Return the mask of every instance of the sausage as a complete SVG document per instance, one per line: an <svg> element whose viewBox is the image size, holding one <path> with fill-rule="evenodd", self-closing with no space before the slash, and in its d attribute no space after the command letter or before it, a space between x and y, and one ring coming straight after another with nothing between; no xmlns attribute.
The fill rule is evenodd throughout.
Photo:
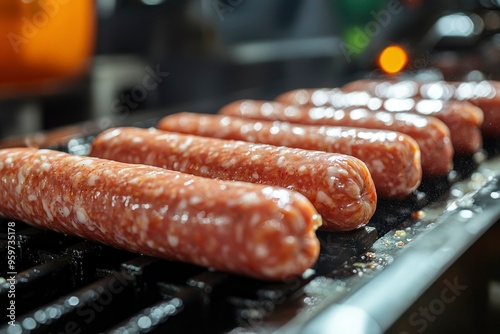
<svg viewBox="0 0 500 334"><path fill-rule="evenodd" d="M438 81L422 83L408 80L402 81L394 81L360 80L345 85L342 89L346 91L366 91L378 97L393 98L421 97L427 99L450 100L467 101L480 108L484 114L484 118L481 129L483 136L495 138L500 136L500 82L494 81L468 82L452 82Z"/></svg>
<svg viewBox="0 0 500 334"><path fill-rule="evenodd" d="M341 231L356 229L366 224L375 212L377 198L373 181L365 164L361 161L350 156L267 145L252 144L246 142L216 139L161 131L153 129L121 128L106 131L94 140L90 155L123 162L147 164L205 177L258 183L286 188L300 192L309 199L323 218L323 229Z"/></svg>
<svg viewBox="0 0 500 334"><path fill-rule="evenodd" d="M158 128L169 131L174 131L203 136L246 141L281 146L338 153L351 155L365 162L373 179L378 197L386 198L403 198L412 193L420 183L422 175L420 160L420 151L417 143L409 136L397 132L339 127L309 126L276 121L272 122L247 119L222 115L206 115L187 113L180 113L164 117L158 124Z"/></svg>
<svg viewBox="0 0 500 334"><path fill-rule="evenodd" d="M443 101L425 99L416 101L415 109L420 114L428 114L441 120L447 125L450 130L451 139L454 149L455 155L469 155L477 152L482 148L483 144L481 129L483 122L484 115L481 109L466 101ZM391 100L386 100L388 104Z"/></svg>
<svg viewBox="0 0 500 334"><path fill-rule="evenodd" d="M33 225L81 237L131 251L159 257L187 262L262 279L277 280L298 275L315 263L319 253L319 242L315 235L315 230L322 219L311 204L303 195L286 189L240 182L232 182L204 178L149 166L128 164L102 159L76 156L51 150L38 150L34 148L0 149L0 215L21 220Z"/></svg>
<svg viewBox="0 0 500 334"><path fill-rule="evenodd" d="M406 113L392 113L380 111L370 111L362 108L352 109L335 109L331 107L317 107L311 108L296 106L289 106L276 102L249 100L244 100L231 103L220 110L221 114L251 118L256 119L285 121L295 123L314 125L342 126L395 131L409 135L418 143L421 153L421 162L423 175L432 177L446 174L452 169L453 149L451 142L449 130L444 123L433 117L427 117Z"/></svg>
<svg viewBox="0 0 500 334"><path fill-rule="evenodd" d="M482 98L484 99L474 99L468 100L473 104L482 109L484 113L484 121L482 127L482 134L486 137L497 139L500 137L500 96L496 96L490 99ZM500 88L498 91L500 95Z"/></svg>
<svg viewBox="0 0 500 334"><path fill-rule="evenodd" d="M484 114L484 120L482 124L482 132L485 137L489 137L496 138L500 137L500 82L492 81L483 81L481 82L441 82L436 84L447 86L449 90L453 92L453 97L449 99L461 101L467 101L480 108ZM421 95L427 98L431 97L433 88L432 84L430 85L421 85Z"/></svg>
<svg viewBox="0 0 500 334"><path fill-rule="evenodd" d="M380 98L407 98L420 97L419 90L421 85L415 81L410 80L396 81L368 80L364 79L347 83L341 89L346 92L363 91ZM446 100L452 97L449 92L441 91L443 92L435 92L440 93L441 97ZM434 94L431 99L435 99L439 97L435 94ZM445 99L443 94L448 95Z"/></svg>
<svg viewBox="0 0 500 334"><path fill-rule="evenodd" d="M363 107L372 110L381 110L391 112L409 112L427 116L433 116L441 120L450 130L451 139L455 155L469 155L479 151L482 147L481 127L483 123L483 111L479 108L466 101L456 101L452 100L446 101L415 98L382 98L376 97L366 92L344 92L337 88L330 89L325 88L321 89L301 89L290 91L279 96L275 99L280 103L314 107L355 108Z"/></svg>

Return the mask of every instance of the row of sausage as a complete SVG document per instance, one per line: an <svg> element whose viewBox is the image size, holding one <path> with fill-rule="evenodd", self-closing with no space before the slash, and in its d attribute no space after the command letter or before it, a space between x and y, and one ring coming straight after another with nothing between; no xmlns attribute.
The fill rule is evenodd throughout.
<svg viewBox="0 0 500 334"><path fill-rule="evenodd" d="M218 115L183 113L168 116L161 120L157 129L120 128L108 130L98 136L92 146L91 157L83 157L37 148L13 148L0 150L0 214L64 233L72 234L132 251L196 264L259 278L276 280L298 275L315 263L319 253L319 244L314 231L320 227L334 232L358 228L366 224L375 212L377 198L405 198L418 187L422 178L444 175L452 168L453 155L470 155L482 148L482 135L497 136L497 96L494 83L464 84L434 83L434 88L414 83L361 82L351 84L342 89L298 90L281 95L276 101L238 101L225 106Z"/></svg>

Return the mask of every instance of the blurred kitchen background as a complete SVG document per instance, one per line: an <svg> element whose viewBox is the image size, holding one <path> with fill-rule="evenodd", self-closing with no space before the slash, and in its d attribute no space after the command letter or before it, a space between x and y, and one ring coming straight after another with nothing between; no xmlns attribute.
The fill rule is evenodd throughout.
<svg viewBox="0 0 500 334"><path fill-rule="evenodd" d="M91 123L93 128L102 129L120 124L129 124L158 112L165 114L178 111L215 112L221 105L240 98L270 99L287 90L306 87L335 87L357 78L382 76L386 72L425 79L469 80L500 79L500 0L161 0L0 0L0 140L72 124ZM484 305L478 312L491 312L492 327L500 326L500 274L497 262L492 262L490 276L495 278L486 291L477 281L486 277L474 271L477 259L498 253L498 238L500 231L497 225L484 242L473 248L449 274L450 281L458 275L471 289L452 307L447 305L448 315L439 318L445 329L459 315L472 313L468 305ZM435 292L423 296L407 314L432 301L443 287L436 285ZM388 64L380 61L380 55L392 45L401 52L389 58ZM407 315L391 329L396 332L408 328Z"/></svg>
<svg viewBox="0 0 500 334"><path fill-rule="evenodd" d="M492 78L498 77L497 59L500 52L500 0L316 0L199 0L3 0L0 6L0 139L93 119L102 128L113 125L115 119L126 122L128 118L149 110L215 112L219 106L237 98L272 98L283 91L300 87L338 86L356 78L381 75L377 59L382 50L392 44L400 46L409 57L404 69L408 73L454 80Z"/></svg>

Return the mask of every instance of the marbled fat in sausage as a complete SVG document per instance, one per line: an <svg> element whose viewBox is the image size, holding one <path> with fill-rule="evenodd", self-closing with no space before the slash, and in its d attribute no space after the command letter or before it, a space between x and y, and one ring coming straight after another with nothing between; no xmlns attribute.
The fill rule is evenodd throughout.
<svg viewBox="0 0 500 334"><path fill-rule="evenodd" d="M453 150L448 127L441 121L433 117L427 117L406 113L392 113L380 111L371 111L363 108L353 109L337 109L330 107L315 107L311 108L285 105L277 102L250 100L244 100L231 103L220 110L221 114L257 119L285 121L293 123L330 126L342 126L395 131L409 135L418 143L421 153L421 163L424 176L437 176L446 174L451 170L453 163Z"/></svg>
<svg viewBox="0 0 500 334"><path fill-rule="evenodd" d="M221 115L206 115L190 113L179 113L162 118L158 124L158 128L169 131L174 131L203 136L246 141L267 144L351 155L365 162L369 170L375 185L378 196L384 198L403 198L412 193L420 185L422 174L420 156L420 151L417 143L409 136L391 131L376 130L340 127L312 126L275 121L273 122Z"/></svg>
<svg viewBox="0 0 500 334"><path fill-rule="evenodd" d="M298 89L280 95L275 99L280 103L312 107L333 107L339 109L362 107L371 110L381 110L395 113L404 112L409 112L425 116L433 116L441 120L450 130L450 135L455 155L467 155L475 153L482 148L482 142L481 127L483 123L483 110L466 101L448 100L448 101L425 99L415 97L399 98L381 98L364 91L344 92L338 88L322 88L320 89Z"/></svg>
<svg viewBox="0 0 500 334"><path fill-rule="evenodd" d="M322 219L311 203L301 194L286 189L248 183L214 180L148 166L121 163L102 159L76 156L60 152L30 148L0 149L0 214L6 217L23 220L30 224L96 241L127 250L170 259L178 260L263 279L276 280L298 275L315 263L319 253L319 242L314 233Z"/></svg>
<svg viewBox="0 0 500 334"><path fill-rule="evenodd" d="M365 164L358 159L344 155L250 143L241 141L225 140L160 131L155 129L119 128L106 131L94 140L90 155L123 162L147 164L205 177L258 183L287 188L299 192L308 198L322 216L324 229L342 231L355 229L366 224L375 212L377 198L373 181Z"/></svg>

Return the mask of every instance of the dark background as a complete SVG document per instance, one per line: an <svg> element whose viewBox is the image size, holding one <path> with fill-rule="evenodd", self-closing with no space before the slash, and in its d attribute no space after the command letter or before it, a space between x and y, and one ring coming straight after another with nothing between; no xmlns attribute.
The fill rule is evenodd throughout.
<svg viewBox="0 0 500 334"><path fill-rule="evenodd" d="M402 0L311 1L299 0L205 0L201 1L161 0L97 0L96 4L96 22L95 51L85 75L49 94L33 92L28 93L18 92L15 97L0 99L0 139L91 119L114 117L123 118L149 110L164 109L166 113L183 109L214 113L218 107L236 98L272 98L287 90L302 87L338 86L356 78L380 75L375 62L377 54L390 43L402 44L410 54L409 73L415 72L444 63L441 75L453 80L462 79L475 69L491 79L495 74L499 39L496 32L500 26L495 0L444 1ZM479 17L483 25L489 18L493 23L470 38L444 38L435 34L435 25L439 17L454 13L462 13ZM142 83L148 68L158 68L169 76L156 87L128 105L124 101L116 102ZM384 16L392 5L400 9L397 14ZM368 36L360 36L360 32L367 32L370 27L376 30ZM471 61L456 61L465 57Z"/></svg>

